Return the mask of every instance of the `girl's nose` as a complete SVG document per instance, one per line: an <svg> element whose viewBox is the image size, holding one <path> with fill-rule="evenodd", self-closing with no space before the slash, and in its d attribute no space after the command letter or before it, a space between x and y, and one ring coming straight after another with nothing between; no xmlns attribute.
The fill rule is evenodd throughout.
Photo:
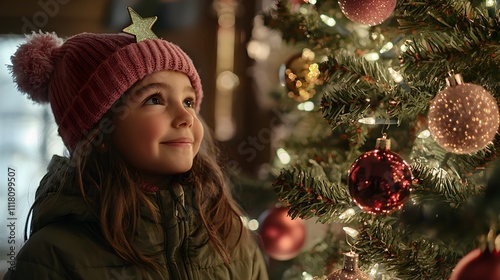
<svg viewBox="0 0 500 280"><path fill-rule="evenodd" d="M173 126L176 127L192 127L194 118L191 112L186 108L182 106L183 107L176 108L174 114Z"/></svg>

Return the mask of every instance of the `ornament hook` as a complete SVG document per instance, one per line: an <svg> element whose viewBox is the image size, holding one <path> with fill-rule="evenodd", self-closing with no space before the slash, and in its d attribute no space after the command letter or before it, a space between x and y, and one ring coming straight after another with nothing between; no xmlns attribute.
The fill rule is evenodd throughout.
<svg viewBox="0 0 500 280"><path fill-rule="evenodd" d="M346 242L349 246L350 248L350 252L354 252L354 249L355 247L353 243L352 244L349 238L350 237L351 237L353 242L355 238L356 238L359 233L358 231L352 228L348 227L343 227L343 229L346 234Z"/></svg>
<svg viewBox="0 0 500 280"><path fill-rule="evenodd" d="M449 72L449 77L446 78L446 81L447 87L451 87L463 84L464 83L463 78L461 74L453 74L453 72L451 72L450 74Z"/></svg>

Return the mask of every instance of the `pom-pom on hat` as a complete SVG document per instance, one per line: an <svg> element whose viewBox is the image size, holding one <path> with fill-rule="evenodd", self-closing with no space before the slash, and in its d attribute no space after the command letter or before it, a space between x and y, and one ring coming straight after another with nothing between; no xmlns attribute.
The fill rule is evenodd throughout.
<svg viewBox="0 0 500 280"><path fill-rule="evenodd" d="M148 39L137 42L134 36L126 34L104 34L82 33L69 38L64 42L54 33L34 33L26 37L27 41L21 45L11 58L11 72L19 90L27 94L29 98L38 103L50 103L58 128L58 132L67 148L72 153L77 144L91 127L95 125L112 106L130 87L150 73L163 70L171 70L183 73L188 76L195 91L197 100L196 108L198 112L203 95L200 78L190 58L176 45L163 39Z"/></svg>

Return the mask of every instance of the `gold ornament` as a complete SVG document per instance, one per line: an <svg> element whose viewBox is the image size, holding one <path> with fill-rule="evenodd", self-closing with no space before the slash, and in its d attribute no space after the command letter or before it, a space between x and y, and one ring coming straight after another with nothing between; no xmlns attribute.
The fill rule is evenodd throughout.
<svg viewBox="0 0 500 280"><path fill-rule="evenodd" d="M153 17L143 18L135 11L130 7L128 7L128 11L131 19L133 23L122 30L124 32L135 36L137 42L139 42L148 39L159 39L156 35L151 29L154 23L156 22L157 18L156 16Z"/></svg>
<svg viewBox="0 0 500 280"><path fill-rule="evenodd" d="M491 142L498 130L500 117L499 114L498 104L491 94L482 87L474 84L464 83L460 74L457 74L446 79L448 87L438 93L431 103L428 114L428 128L434 140L446 151L458 154L467 154L476 152L484 148Z"/></svg>
<svg viewBox="0 0 500 280"><path fill-rule="evenodd" d="M298 102L303 102L311 98L316 93L315 86L321 83L319 66L314 61L315 56L314 52L306 48L301 52L291 57L286 63L282 65L281 78L288 91L287 96Z"/></svg>
<svg viewBox="0 0 500 280"><path fill-rule="evenodd" d="M351 251L352 252L344 253L344 265L342 269L335 271L328 275L327 280L367 280L372 279L368 275L361 271L358 267L358 261L359 255Z"/></svg>

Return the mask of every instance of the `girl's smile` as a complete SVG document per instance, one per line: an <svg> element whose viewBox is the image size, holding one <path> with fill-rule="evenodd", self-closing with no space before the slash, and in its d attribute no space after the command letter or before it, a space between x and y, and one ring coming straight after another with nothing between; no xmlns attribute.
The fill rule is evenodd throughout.
<svg viewBox="0 0 500 280"><path fill-rule="evenodd" d="M193 142L194 141L189 138L179 138L177 139L170 140L168 141L164 141L160 143L163 144L175 146L191 146Z"/></svg>

